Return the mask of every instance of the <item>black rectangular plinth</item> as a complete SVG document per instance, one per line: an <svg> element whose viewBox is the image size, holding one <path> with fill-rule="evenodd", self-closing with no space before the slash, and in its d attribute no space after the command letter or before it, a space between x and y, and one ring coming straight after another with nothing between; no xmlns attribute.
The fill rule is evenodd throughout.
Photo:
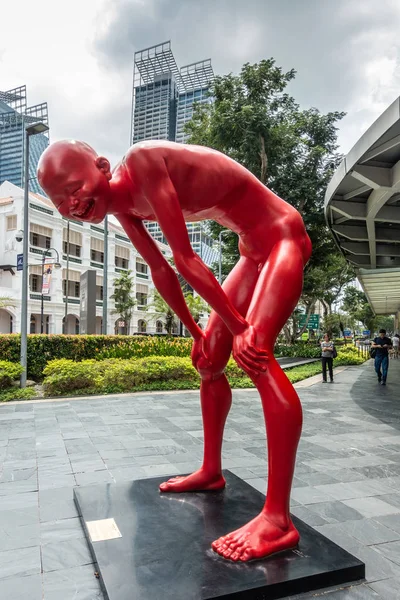
<svg viewBox="0 0 400 600"><path fill-rule="evenodd" d="M264 496L232 473L224 471L228 487L220 492L171 494L159 494L158 487L165 477L140 480L123 484L105 484L75 489L75 500L83 520L89 545L98 568L103 589L108 600L209 600L213 599L270 600L325 587L356 581L365 577L365 567L363 563L295 517L294 522L301 535L301 541L298 548L262 560L245 563L236 563L219 557L209 548L212 541L227 533L240 527L259 513L265 500ZM122 537L101 541L91 541L86 522L114 519Z"/></svg>

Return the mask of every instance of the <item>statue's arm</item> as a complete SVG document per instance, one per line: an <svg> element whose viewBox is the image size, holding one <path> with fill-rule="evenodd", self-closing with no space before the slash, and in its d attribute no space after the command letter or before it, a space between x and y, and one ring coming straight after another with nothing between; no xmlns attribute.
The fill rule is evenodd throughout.
<svg viewBox="0 0 400 600"><path fill-rule="evenodd" d="M174 261L178 271L193 288L219 315L233 335L237 335L243 332L247 327L247 323L235 308L209 269L191 247L190 241L182 211L176 192L167 172L160 170L148 185L148 201L152 208L159 224L172 250Z"/></svg>
<svg viewBox="0 0 400 600"><path fill-rule="evenodd" d="M190 332L194 339L197 340L203 336L203 332L194 321L186 304L179 281L173 269L169 264L160 251L157 245L146 229L142 221L129 215L118 216L118 219L132 243L150 267L153 283L160 294L167 303Z"/></svg>

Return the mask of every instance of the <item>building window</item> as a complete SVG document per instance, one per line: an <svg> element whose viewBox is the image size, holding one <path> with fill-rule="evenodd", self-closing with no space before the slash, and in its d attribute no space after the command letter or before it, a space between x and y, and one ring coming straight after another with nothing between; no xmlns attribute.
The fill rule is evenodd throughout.
<svg viewBox="0 0 400 600"><path fill-rule="evenodd" d="M51 247L51 238L34 232L30 232L30 244L33 246L41 248L50 249Z"/></svg>
<svg viewBox="0 0 400 600"><path fill-rule="evenodd" d="M138 332L142 333L146 333L147 329L147 325L145 321L141 319L141 320L138 321Z"/></svg>
<svg viewBox="0 0 400 600"><path fill-rule="evenodd" d="M81 255L81 247L78 245L71 243L69 243L69 255L80 257ZM64 240L63 245L63 250L64 254L68 254L68 242Z"/></svg>
<svg viewBox="0 0 400 600"><path fill-rule="evenodd" d="M115 256L115 266L119 268L128 269L129 263L128 259Z"/></svg>
<svg viewBox="0 0 400 600"><path fill-rule="evenodd" d="M34 292L41 293L42 285L42 278L41 276L36 274L32 274L31 276L30 274L30 288L31 292Z"/></svg>
<svg viewBox="0 0 400 600"><path fill-rule="evenodd" d="M163 331L163 323L161 321L157 321L156 324L156 333L162 333Z"/></svg>
<svg viewBox="0 0 400 600"><path fill-rule="evenodd" d="M102 301L103 299L103 294L104 294L103 290L103 286L97 285L96 288L96 300Z"/></svg>
<svg viewBox="0 0 400 600"><path fill-rule="evenodd" d="M142 292L138 292L137 291L136 296L138 307L139 310L143 310L147 305L147 294Z"/></svg>
<svg viewBox="0 0 400 600"><path fill-rule="evenodd" d="M103 263L104 263L104 253L100 251L94 250L92 248L91 253L91 260L96 262Z"/></svg>
<svg viewBox="0 0 400 600"><path fill-rule="evenodd" d="M80 296L80 282L72 281L68 281L68 293L68 297L72 297L79 298ZM66 295L67 285L66 287L67 282L65 278L63 281L63 293L65 297L67 294Z"/></svg>
<svg viewBox="0 0 400 600"><path fill-rule="evenodd" d="M6 225L6 230L9 231L16 230L17 228L17 215L9 215L11 216L7 216Z"/></svg>
<svg viewBox="0 0 400 600"><path fill-rule="evenodd" d="M148 274L148 265L144 263L137 260L136 261L136 272L147 276Z"/></svg>

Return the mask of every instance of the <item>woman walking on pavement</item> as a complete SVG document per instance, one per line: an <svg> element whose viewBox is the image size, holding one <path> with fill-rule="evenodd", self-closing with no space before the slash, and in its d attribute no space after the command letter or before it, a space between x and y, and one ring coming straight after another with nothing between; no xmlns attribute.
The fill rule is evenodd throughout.
<svg viewBox="0 0 400 600"><path fill-rule="evenodd" d="M333 360L335 351L334 344L329 335L325 333L324 340L321 344L322 369L323 379L323 383L327 383L327 368L328 366L329 373L330 383L333 383Z"/></svg>

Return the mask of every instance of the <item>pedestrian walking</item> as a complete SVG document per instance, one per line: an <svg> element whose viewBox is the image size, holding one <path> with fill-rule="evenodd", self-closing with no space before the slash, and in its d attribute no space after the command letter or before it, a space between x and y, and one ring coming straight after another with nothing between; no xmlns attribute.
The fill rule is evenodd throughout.
<svg viewBox="0 0 400 600"><path fill-rule="evenodd" d="M395 358L399 358L399 352L400 338L398 333L395 333L392 339L393 353L393 357Z"/></svg>
<svg viewBox="0 0 400 600"><path fill-rule="evenodd" d="M379 337L375 337L371 345L371 355L375 360L374 364L379 383L384 386L386 384L389 362L389 350L392 346L392 340L386 336L386 330L382 328L379 332Z"/></svg>
<svg viewBox="0 0 400 600"><path fill-rule="evenodd" d="M329 372L330 383L333 383L333 359L336 354L336 350L334 346L334 342L330 338L329 334L325 334L322 342L321 343L322 372L323 376L323 383L327 383L327 367Z"/></svg>

